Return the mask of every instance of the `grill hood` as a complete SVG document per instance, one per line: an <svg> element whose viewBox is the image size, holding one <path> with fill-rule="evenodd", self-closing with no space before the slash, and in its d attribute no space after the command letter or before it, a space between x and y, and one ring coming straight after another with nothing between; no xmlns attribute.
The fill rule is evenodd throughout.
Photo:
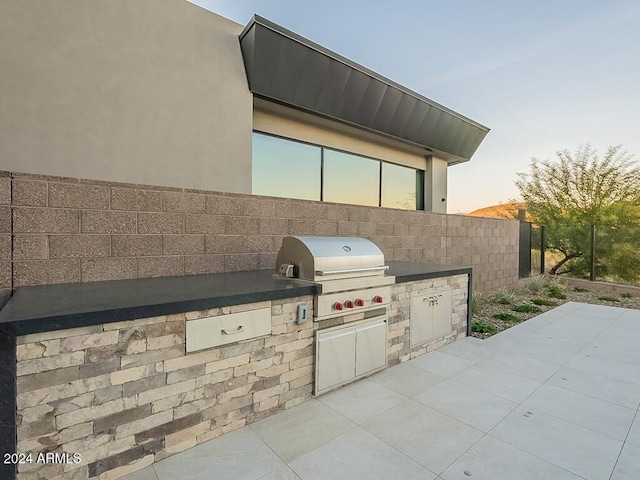
<svg viewBox="0 0 640 480"><path fill-rule="evenodd" d="M288 236L283 239L282 246L278 253L276 263L276 272L284 264L294 265L294 276L301 279L317 282L323 282L338 279L378 276L383 276L388 267L384 263L384 256L381 250L372 242L364 238L354 237L330 237Z"/></svg>

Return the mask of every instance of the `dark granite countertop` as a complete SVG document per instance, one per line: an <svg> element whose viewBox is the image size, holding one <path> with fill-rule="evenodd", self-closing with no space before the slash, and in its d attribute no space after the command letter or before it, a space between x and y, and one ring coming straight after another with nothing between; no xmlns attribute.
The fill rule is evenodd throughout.
<svg viewBox="0 0 640 480"><path fill-rule="evenodd" d="M0 313L0 327L12 334L19 335L156 316L285 298L315 294L317 285L275 277L272 270L245 272L96 282L24 287L17 290Z"/></svg>
<svg viewBox="0 0 640 480"><path fill-rule="evenodd" d="M18 289L0 313L0 329L13 335L21 335L163 315L307 295L314 295L318 288L315 284L275 277L272 270L171 277L23 287ZM471 274L471 268L403 262L389 262L390 268L387 274L396 276L396 283L461 274Z"/></svg>
<svg viewBox="0 0 640 480"><path fill-rule="evenodd" d="M425 279L463 274L467 274L471 275L472 269L470 266L466 267L408 262L387 262L390 268L387 272L388 275L394 275L396 278L396 283L401 283Z"/></svg>

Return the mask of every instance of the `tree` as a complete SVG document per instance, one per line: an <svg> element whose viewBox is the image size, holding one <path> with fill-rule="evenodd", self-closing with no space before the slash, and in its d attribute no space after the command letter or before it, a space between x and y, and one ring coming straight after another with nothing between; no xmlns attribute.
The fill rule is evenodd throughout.
<svg viewBox="0 0 640 480"><path fill-rule="evenodd" d="M598 239L596 243L599 274L615 276L628 281L639 280L640 272L625 261L620 252L635 252L636 260L640 254L640 206L640 168L630 155L619 146L610 146L602 160L590 145L582 145L573 153L567 150L559 151L555 160L532 160L530 173L518 173L516 184L531 216L534 224L547 226L547 246L560 252L565 256L551 269L550 274L572 273L582 276L589 270L590 240L590 224L598 225Z"/></svg>

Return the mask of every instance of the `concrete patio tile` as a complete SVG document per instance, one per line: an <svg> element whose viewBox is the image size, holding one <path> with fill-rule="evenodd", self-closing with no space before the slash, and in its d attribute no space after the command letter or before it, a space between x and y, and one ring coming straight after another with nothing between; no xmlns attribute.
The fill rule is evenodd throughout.
<svg viewBox="0 0 640 480"><path fill-rule="evenodd" d="M504 371L543 382L549 378L561 368L559 365L523 356L499 352L478 363L478 366L498 369Z"/></svg>
<svg viewBox="0 0 640 480"><path fill-rule="evenodd" d="M630 339L623 339L617 340L606 337L600 336L583 349L583 353L591 355L634 365L640 367L640 350L637 349L638 342Z"/></svg>
<svg viewBox="0 0 640 480"><path fill-rule="evenodd" d="M176 455L167 458L154 465L159 480L208 480L212 478L219 480L254 480L282 466L283 463L272 450L267 447L253 431L243 428L199 445Z"/></svg>
<svg viewBox="0 0 640 480"><path fill-rule="evenodd" d="M292 462L289 466L304 480L350 479L385 480L394 478L412 480L434 480L437 476L370 433L360 428L356 428Z"/></svg>
<svg viewBox="0 0 640 480"><path fill-rule="evenodd" d="M596 337L596 334L586 336L580 335L573 336L560 331L550 331L545 328L529 336L525 341L521 342L521 345L529 345L538 348L542 347L555 349L567 352L577 353Z"/></svg>
<svg viewBox="0 0 640 480"><path fill-rule="evenodd" d="M640 479L640 446L634 444L626 443L615 467L611 480L636 480Z"/></svg>
<svg viewBox="0 0 640 480"><path fill-rule="evenodd" d="M466 337L443 347L438 350L441 353L457 357L470 362L475 363L495 353L495 349L491 348L491 346L482 340L474 337Z"/></svg>
<svg viewBox="0 0 640 480"><path fill-rule="evenodd" d="M366 379L364 379L356 383L323 395L318 398L320 402L339 413L345 417L358 424L370 419L383 412L400 403L407 398L381 385Z"/></svg>
<svg viewBox="0 0 640 480"><path fill-rule="evenodd" d="M411 397L444 380L444 377L417 367L411 362L407 362L388 369L369 377L370 380L407 397Z"/></svg>
<svg viewBox="0 0 640 480"><path fill-rule="evenodd" d="M516 408L517 404L478 389L466 386L451 380L446 380L415 396L415 400L436 410L486 433Z"/></svg>
<svg viewBox="0 0 640 480"><path fill-rule="evenodd" d="M635 409L624 407L551 385L543 385L526 400L523 405L528 408L537 410L547 414L552 415L619 440L624 441L626 437L636 412Z"/></svg>
<svg viewBox="0 0 640 480"><path fill-rule="evenodd" d="M252 424L249 428L259 436L277 455L287 462L291 461L305 454L350 430L357 425L317 400L310 400L300 405Z"/></svg>
<svg viewBox="0 0 640 480"><path fill-rule="evenodd" d="M613 327L633 332L640 335L640 311L636 310L626 310L621 316L617 318L612 326Z"/></svg>
<svg viewBox="0 0 640 480"><path fill-rule="evenodd" d="M526 338L526 335L520 336L507 335L508 332L514 329L509 329L487 338L485 340L493 349L499 350L510 347Z"/></svg>
<svg viewBox="0 0 640 480"><path fill-rule="evenodd" d="M363 428L397 449L434 473L440 473L444 470L473 444L482 437L483 433L452 418L412 400L408 400L363 424Z"/></svg>
<svg viewBox="0 0 640 480"><path fill-rule="evenodd" d="M538 410L523 407L517 409L491 431L491 435L501 440L580 476L590 479L608 479L612 472L623 442L552 416L545 414Z"/></svg>
<svg viewBox="0 0 640 480"><path fill-rule="evenodd" d="M553 376L547 381L547 385L553 385L578 393L586 395L629 408L636 409L640 403L640 386L635 384L603 376L589 372L567 367L563 367Z"/></svg>
<svg viewBox="0 0 640 480"><path fill-rule="evenodd" d="M410 361L409 365L434 373L442 377L449 377L465 370L473 365L473 362L465 360L449 355L444 354L439 351L435 351L416 358Z"/></svg>
<svg viewBox="0 0 640 480"><path fill-rule="evenodd" d="M538 343L530 343L526 340L524 340L504 347L499 350L509 355L516 355L523 356L559 365L559 366L563 365L576 355L577 352L564 350L554 347L545 346Z"/></svg>
<svg viewBox="0 0 640 480"><path fill-rule="evenodd" d="M579 313L585 316L597 316L601 318L617 318L624 314L624 313L629 310L611 305L604 305L580 303L575 303L576 307L575 312Z"/></svg>
<svg viewBox="0 0 640 480"><path fill-rule="evenodd" d="M626 441L640 447L640 415L637 414L628 434Z"/></svg>
<svg viewBox="0 0 640 480"><path fill-rule="evenodd" d="M568 362L565 366L572 368L593 373L604 376L640 385L640 366L630 364L592 355L589 353L580 353Z"/></svg>
<svg viewBox="0 0 640 480"><path fill-rule="evenodd" d="M120 477L120 480L158 480L153 464L145 468L124 476L125 477Z"/></svg>
<svg viewBox="0 0 640 480"><path fill-rule="evenodd" d="M520 403L538 388L543 383L519 375L515 375L504 371L498 370L484 366L474 366L452 377L451 379L464 384L468 386L476 388L510 401Z"/></svg>
<svg viewBox="0 0 640 480"><path fill-rule="evenodd" d="M258 480L300 480L300 478L290 467L285 465L271 472L264 476L259 478Z"/></svg>
<svg viewBox="0 0 640 480"><path fill-rule="evenodd" d="M582 478L506 443L487 435L472 447L445 471L441 474L442 480L467 480L471 478L477 480L582 480Z"/></svg>
<svg viewBox="0 0 640 480"><path fill-rule="evenodd" d="M603 318L599 316L585 316L575 313L577 314L571 314L549 325L549 329L554 327L566 329L575 334L585 333L597 333L601 332L614 324L615 320L608 318Z"/></svg>

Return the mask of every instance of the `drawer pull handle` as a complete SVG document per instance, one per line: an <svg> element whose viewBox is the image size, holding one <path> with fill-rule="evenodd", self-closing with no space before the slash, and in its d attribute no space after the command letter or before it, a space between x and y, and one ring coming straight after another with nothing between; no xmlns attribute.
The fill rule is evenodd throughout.
<svg viewBox="0 0 640 480"><path fill-rule="evenodd" d="M244 326L241 325L234 331L229 332L227 329L222 329L221 332L225 335L231 335L243 332L244 330Z"/></svg>

